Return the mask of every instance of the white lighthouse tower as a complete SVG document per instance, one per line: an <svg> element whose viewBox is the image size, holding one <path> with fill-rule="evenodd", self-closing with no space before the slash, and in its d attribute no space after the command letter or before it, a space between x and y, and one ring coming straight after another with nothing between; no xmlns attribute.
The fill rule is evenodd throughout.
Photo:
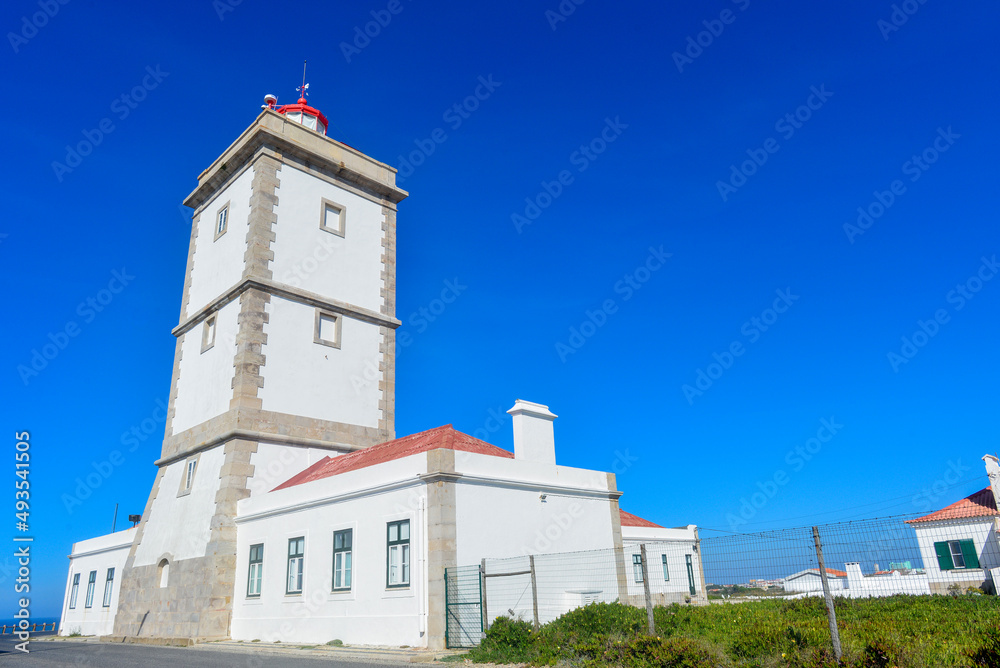
<svg viewBox="0 0 1000 668"><path fill-rule="evenodd" d="M304 82L297 103L279 106L271 95L257 119L198 178L198 185L185 201L194 211L174 360L167 423L156 479L123 569L114 636L205 639L229 636L235 576L237 501L266 491L322 457L364 448L394 438L394 329L400 324L395 315L396 205L408 194L395 186L395 170L326 135L328 119L306 101Z"/></svg>

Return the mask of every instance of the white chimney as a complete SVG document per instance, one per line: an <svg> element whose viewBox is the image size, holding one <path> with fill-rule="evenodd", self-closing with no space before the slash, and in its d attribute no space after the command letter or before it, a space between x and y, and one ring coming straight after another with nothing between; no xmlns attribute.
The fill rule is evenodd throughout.
<svg viewBox="0 0 1000 668"><path fill-rule="evenodd" d="M859 562L850 562L845 564L845 570L847 573L848 589L855 590L859 590L863 588L864 584L864 577Z"/></svg>
<svg viewBox="0 0 1000 668"><path fill-rule="evenodd" d="M547 406L518 399L508 413L513 416L514 448L516 460L555 465L556 461L555 454L553 421L557 416L548 410Z"/></svg>
<svg viewBox="0 0 1000 668"><path fill-rule="evenodd" d="M998 509L1000 509L1000 463L996 456L986 455L982 458L986 466L987 474L989 478L994 498Z"/></svg>

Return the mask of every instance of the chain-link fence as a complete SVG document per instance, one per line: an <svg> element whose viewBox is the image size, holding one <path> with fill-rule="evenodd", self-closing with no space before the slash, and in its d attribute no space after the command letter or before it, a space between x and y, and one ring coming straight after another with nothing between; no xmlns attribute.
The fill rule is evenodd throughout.
<svg viewBox="0 0 1000 668"><path fill-rule="evenodd" d="M730 533L693 540L625 542L624 547L582 552L529 555L502 559L483 559L480 564L449 569L448 645L461 648L476 644L495 617L506 616L528 620L539 626L573 609L594 602L620 602L652 610L652 606L673 604L696 605L744 603L760 600L825 596L830 603L839 597L856 598L939 594L956 595L974 591L995 595L1000 578L999 517L985 512L980 516L929 520L913 515L750 533Z"/></svg>

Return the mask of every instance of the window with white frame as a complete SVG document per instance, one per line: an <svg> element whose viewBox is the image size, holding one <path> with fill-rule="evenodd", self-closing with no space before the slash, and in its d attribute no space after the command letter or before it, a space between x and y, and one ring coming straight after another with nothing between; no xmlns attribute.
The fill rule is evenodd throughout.
<svg viewBox="0 0 1000 668"><path fill-rule="evenodd" d="M248 578L247 593L247 597L259 597L261 593L262 583L263 551L263 544L250 545Z"/></svg>
<svg viewBox="0 0 1000 668"><path fill-rule="evenodd" d="M333 572L333 591L339 591L350 590L352 586L352 571L353 533L351 529L334 531Z"/></svg>
<svg viewBox="0 0 1000 668"><path fill-rule="evenodd" d="M91 571L89 575L87 592L85 602L85 608L91 608L93 603L93 599L96 582L97 571Z"/></svg>
<svg viewBox="0 0 1000 668"><path fill-rule="evenodd" d="M228 202L220 209L219 209L216 215L215 232L214 239L218 239L228 230L229 204Z"/></svg>
<svg viewBox="0 0 1000 668"><path fill-rule="evenodd" d="M341 348L341 338L342 318L340 315L324 311L321 311L317 309L315 319L314 343L337 348Z"/></svg>
<svg viewBox="0 0 1000 668"><path fill-rule="evenodd" d="M960 541L951 541L948 543L955 570L956 569L962 569L966 568L965 560L962 551Z"/></svg>
<svg viewBox="0 0 1000 668"><path fill-rule="evenodd" d="M290 538L288 544L288 555L286 589L286 594L301 594L303 586L304 560L304 537Z"/></svg>
<svg viewBox="0 0 1000 668"><path fill-rule="evenodd" d="M216 334L217 315L212 315L204 320L203 327L203 333L201 351L203 353L210 349L214 346Z"/></svg>
<svg viewBox="0 0 1000 668"><path fill-rule="evenodd" d="M103 597L103 607L110 607L111 603L115 570L113 567L107 569L105 585Z"/></svg>
<svg viewBox="0 0 1000 668"><path fill-rule="evenodd" d="M326 199L322 199L321 208L320 229L342 237L345 237L346 207L335 202Z"/></svg>
<svg viewBox="0 0 1000 668"><path fill-rule="evenodd" d="M634 581L637 583L643 583L642 562L641 554L633 554L633 559Z"/></svg>
<svg viewBox="0 0 1000 668"><path fill-rule="evenodd" d="M667 560L667 554L661 555L663 571L665 581L669 581L670 577L669 576L669 572Z"/></svg>
<svg viewBox="0 0 1000 668"><path fill-rule="evenodd" d="M73 578L69 605L69 609L76 609L79 588L80 582L80 574L76 573Z"/></svg>
<svg viewBox="0 0 1000 668"><path fill-rule="evenodd" d="M198 457L196 456L189 459L185 462L183 471L180 491L179 496L189 494L192 488L198 465Z"/></svg>
<svg viewBox="0 0 1000 668"><path fill-rule="evenodd" d="M410 525L409 520L403 520L387 523L387 587L404 587L409 585L410 575Z"/></svg>

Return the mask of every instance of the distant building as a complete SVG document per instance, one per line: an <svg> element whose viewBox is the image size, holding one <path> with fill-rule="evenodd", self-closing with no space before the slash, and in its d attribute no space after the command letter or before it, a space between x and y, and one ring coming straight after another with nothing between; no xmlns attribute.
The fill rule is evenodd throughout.
<svg viewBox="0 0 1000 668"><path fill-rule="evenodd" d="M783 585L784 590L788 592L811 592L822 591L822 579L818 567L797 572L784 578ZM827 568L828 583L831 591L844 589L846 584L847 573L836 569Z"/></svg>

